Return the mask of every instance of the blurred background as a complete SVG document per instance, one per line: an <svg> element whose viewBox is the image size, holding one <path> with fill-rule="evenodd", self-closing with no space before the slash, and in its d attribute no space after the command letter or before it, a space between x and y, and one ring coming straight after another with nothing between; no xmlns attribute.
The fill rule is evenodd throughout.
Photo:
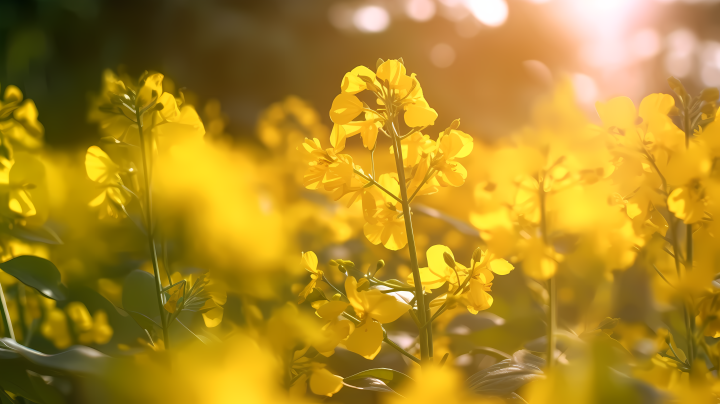
<svg viewBox="0 0 720 404"><path fill-rule="evenodd" d="M362 64L374 70L377 58L403 58L409 72L417 74L428 102L440 114L436 125L426 132L433 137L456 118L462 118L462 130L474 136L477 147L527 125L534 102L552 89L554 80L568 76L574 84L577 100L591 121L598 122L594 102L620 95L630 96L637 105L647 93L670 91L665 80L671 75L681 78L691 94L720 81L720 0L331 0L198 1L0 0L0 86L15 84L36 103L45 132L48 181L53 207L48 224L65 242L48 248L66 284L78 286L72 297L95 309L79 285L98 290L117 307L124 277L135 268L149 269L145 242L130 220L100 221L87 203L97 195L97 186L90 183L83 164L87 147L99 142L98 124L87 121L90 99L101 91L101 73L108 68L137 77L146 69L161 72L193 100L212 139L229 136L234 150L191 156L195 165L173 167L164 207L179 205L165 220L178 226L171 229L170 259L179 266L217 270L229 285L223 331L252 323L251 308L266 320L283 302L295 300L308 275L297 265L300 251L316 251L327 276L340 283L343 277L325 264L332 258L350 258L365 270L382 258L388 263L383 276L406 279L409 271L406 249L395 253L369 243L362 234L363 219L358 204L352 210L300 185L305 167L295 149L305 136L318 137L327 148L330 124L328 112L345 73ZM495 301L490 311L441 325L446 332L436 339L438 352L453 352L456 365L471 371L491 364L460 355L481 344L510 353L544 336L543 312L520 271L515 271L493 285ZM616 284L568 273L560 304L560 320L573 325L588 311L637 321L657 316L649 290L652 278L635 266L616 278ZM477 231L467 223L476 183L472 158L468 158L468 183L458 189L446 190L415 207L418 251L424 266L424 251L433 244L448 245L464 265L481 242ZM395 351L385 352L374 363L340 350L328 361L330 368L345 376L372 366L403 369L407 366ZM99 348L112 354L138 333L120 333L126 319L114 314L108 320L116 331L113 341ZM391 329L391 337L403 346L412 343L413 324L403 320ZM346 388L336 398L343 402L367 402L368 394L356 396ZM50 342L35 338L30 345L47 353L53 349ZM368 168L369 156L354 160ZM390 171L393 163L389 160L379 166Z"/></svg>
<svg viewBox="0 0 720 404"><path fill-rule="evenodd" d="M124 65L133 76L147 69L162 71L182 87L220 101L229 119L229 132L236 137L251 137L261 110L291 93L310 101L322 114L322 121L330 123L326 114L344 73L359 64L374 68L376 59L402 57L421 80L427 96L440 115L440 127L461 116L466 130L482 138L494 138L522 125L537 94L544 91L551 76L569 75L575 84L579 100L593 116L593 102L622 94L639 101L642 94L668 90L664 80L671 74L682 79L691 90L720 84L720 27L713 23L720 17L720 2L713 0L451 0L304 1L282 0L252 1L195 1L1 0L0 5L0 84L16 84L39 107L48 145L58 147L89 145L96 136L96 129L86 121L87 94L99 91L101 70Z"/></svg>

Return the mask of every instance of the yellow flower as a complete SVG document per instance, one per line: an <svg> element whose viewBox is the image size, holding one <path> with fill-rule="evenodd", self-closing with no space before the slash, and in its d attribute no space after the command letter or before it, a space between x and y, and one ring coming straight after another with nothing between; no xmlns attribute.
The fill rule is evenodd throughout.
<svg viewBox="0 0 720 404"><path fill-rule="evenodd" d="M704 325L704 335L709 337L716 338L720 338L720 294L715 293L705 297L698 303L697 307L698 313L695 320L699 328L703 329Z"/></svg>
<svg viewBox="0 0 720 404"><path fill-rule="evenodd" d="M310 371L299 376L290 390L291 396L298 397L302 397L306 392L308 381L309 381L310 390L315 394L324 396L331 397L343 387L343 378L333 374L325 368L325 365L313 362L310 366Z"/></svg>
<svg viewBox="0 0 720 404"><path fill-rule="evenodd" d="M404 247L407 243L407 238L405 225L401 205L398 201L376 187L364 188L362 201L363 213L365 218L364 233L368 240L373 244L377 245L381 243L387 248L391 250L398 250ZM399 183L389 174L382 174L378 181L381 185L395 196L399 195Z"/></svg>
<svg viewBox="0 0 720 404"><path fill-rule="evenodd" d="M427 135L424 135L420 132L416 132L406 138L402 139L401 143L401 147L403 155L403 163L405 167L411 167L417 164L426 156L434 152L437 148L436 142ZM390 148L390 154L394 154L393 145Z"/></svg>
<svg viewBox="0 0 720 404"><path fill-rule="evenodd" d="M405 104L405 114L404 116L405 122L409 127L418 128L433 125L438 116L437 112L432 108L430 108L428 103L423 99L415 101L414 103Z"/></svg>
<svg viewBox="0 0 720 404"><path fill-rule="evenodd" d="M180 273L174 272L171 277L174 286L166 292L170 295L163 307L170 313L175 313L178 308L178 303L183 297L185 305L193 305L196 299L203 301L202 306L194 308L201 313L206 327L211 328L218 326L222 321L224 313L224 305L227 300L227 292L224 284L216 281L207 273L203 273L199 275L191 274L184 278ZM189 294L190 290L194 293Z"/></svg>
<svg viewBox="0 0 720 404"><path fill-rule="evenodd" d="M538 237L534 237L528 240L524 252L523 264L522 266L525 273L529 276L537 280L545 280L551 278L557 270L558 262L562 260L562 255L556 253L552 246L545 245L542 239Z"/></svg>
<svg viewBox="0 0 720 404"><path fill-rule="evenodd" d="M309 284L301 291L299 295L298 304L303 303L310 294L315 287L317 282L322 279L323 273L322 271L317 269L318 261L317 257L315 253L311 251L303 253L301 259L301 264L305 270L311 273L311 280Z"/></svg>
<svg viewBox="0 0 720 404"><path fill-rule="evenodd" d="M339 152L345 148L346 139L355 135L360 134L363 141L363 146L370 150L374 149L377 140L379 129L384 125L384 121L371 112L365 112L365 120L361 121L353 121L343 125L335 124L331 133L331 143L334 147L336 152Z"/></svg>
<svg viewBox="0 0 720 404"><path fill-rule="evenodd" d="M38 120L38 111L33 101L29 99L23 101L23 93L15 86L11 85L5 88L4 100L0 102L0 135L8 141L2 142L2 146L7 149L7 158L11 159L13 150L12 144L21 146L26 149L37 149L43 145L44 127Z"/></svg>
<svg viewBox="0 0 720 404"><path fill-rule="evenodd" d="M696 223L702 220L706 203L705 201L704 190L698 181L694 181L689 184L675 189L668 195L667 208L686 224Z"/></svg>
<svg viewBox="0 0 720 404"><path fill-rule="evenodd" d="M179 101L171 94L163 91L164 76L159 73L145 73L141 78L138 87L121 81L110 71L105 71L103 78L103 93L95 101L89 117L91 121L99 121L104 134L117 140L139 145L139 125L143 126L143 134L150 140L149 144L165 152L178 143L201 143L205 132L204 127L195 109L190 105L180 105Z"/></svg>
<svg viewBox="0 0 720 404"><path fill-rule="evenodd" d="M110 158L103 150L96 146L91 146L86 153L86 157L85 164L88 177L102 187L101 193L88 204L92 207L100 207L100 218L109 217L118 218L123 214L120 208L126 205L130 200L130 193L123 189L123 184L120 174L120 167L110 159Z"/></svg>
<svg viewBox="0 0 720 404"><path fill-rule="evenodd" d="M42 225L48 217L50 202L47 187L46 172L43 163L35 157L26 152L16 153L12 167L10 168L8 181L9 193L8 206L13 215L17 217L24 225Z"/></svg>
<svg viewBox="0 0 720 404"><path fill-rule="evenodd" d="M327 166L327 171L322 180L325 190L330 191L333 199L338 200L345 195L352 193L352 195L347 206L351 206L361 195L365 182L359 179L353 170L363 171L360 167L353 164L352 156L344 154L338 154L333 162Z"/></svg>
<svg viewBox="0 0 720 404"><path fill-rule="evenodd" d="M370 81L375 81L375 72L364 66L358 66L344 76L341 85L341 90L343 93L354 94L358 93L367 89L367 85L366 81L361 79L359 76L369 77Z"/></svg>
<svg viewBox="0 0 720 404"><path fill-rule="evenodd" d="M425 290L429 292L442 286L447 282L457 288L460 284L461 280L460 276L467 274L467 268L457 263L458 275L456 275L455 270L449 266L444 257L444 254L448 254L454 259L452 251L447 246L441 245L434 245L427 250L426 254L428 266L419 269L422 284ZM410 285L414 285L414 278L411 273L406 280Z"/></svg>
<svg viewBox="0 0 720 404"><path fill-rule="evenodd" d="M313 347L322 355L328 357L333 355L335 349L339 343L346 340L355 330L355 326L350 320L334 320L325 325L322 329L322 333L317 340L312 343Z"/></svg>
<svg viewBox="0 0 720 404"><path fill-rule="evenodd" d="M504 259L496 258L494 254L477 249L471 260L470 269L455 261L454 256L450 248L443 245L436 245L429 248L427 252L428 268L420 268L421 281L425 289L429 292L448 283L448 293L452 295L461 285L466 285L462 291L461 297L470 312L474 314L491 306L494 299L489 294L495 274L506 275L515 268ZM411 274L408 278L408 283L414 285L414 279Z"/></svg>
<svg viewBox="0 0 720 404"><path fill-rule="evenodd" d="M65 312L57 307L52 307L46 312L46 316L40 328L42 335L47 339L51 341L56 348L60 349L64 349L72 345L72 340Z"/></svg>
<svg viewBox="0 0 720 404"><path fill-rule="evenodd" d="M330 112L330 118L335 124L342 125L350 123L355 118L363 112L363 104L356 96L351 94L341 93L333 101Z"/></svg>
<svg viewBox="0 0 720 404"><path fill-rule="evenodd" d="M438 181L441 186L452 186L457 187L463 184L467 176L467 170L458 162L454 159L465 157L469 155L473 148L473 140L471 136L459 130L449 128L442 134L441 134L438 141L440 157L437 161L433 162L433 168L438 171Z"/></svg>
<svg viewBox="0 0 720 404"><path fill-rule="evenodd" d="M309 381L311 391L315 394L331 397L343 387L343 378L340 376L334 375L325 368L324 365L317 364L313 364L313 367Z"/></svg>
<svg viewBox="0 0 720 404"><path fill-rule="evenodd" d="M382 293L376 289L357 292L358 283L354 277L350 276L346 279L345 286L346 294L361 323L357 325L354 331L348 338L344 345L350 350L372 361L379 352L384 336L381 324L393 322L409 310L410 306L397 300L393 297Z"/></svg>

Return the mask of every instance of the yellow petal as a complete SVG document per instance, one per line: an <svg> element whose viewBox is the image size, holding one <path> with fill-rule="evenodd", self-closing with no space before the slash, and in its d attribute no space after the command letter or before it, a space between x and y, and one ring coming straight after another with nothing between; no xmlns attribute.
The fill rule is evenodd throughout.
<svg viewBox="0 0 720 404"><path fill-rule="evenodd" d="M406 68L400 61L391 59L384 62L377 68L377 79L388 81L391 88L399 88L402 86L406 86L412 82L407 83L409 78L406 74Z"/></svg>
<svg viewBox="0 0 720 404"><path fill-rule="evenodd" d="M317 269L318 261L316 254L311 251L302 254L301 260L301 264L305 270L311 273L316 274L318 273Z"/></svg>
<svg viewBox="0 0 720 404"><path fill-rule="evenodd" d="M330 112L330 117L333 122L341 125L349 123L361 113L363 109L363 104L357 97L351 94L343 94L338 95L333 101Z"/></svg>
<svg viewBox="0 0 720 404"><path fill-rule="evenodd" d="M468 304L468 309L471 313L476 314L480 311L488 309L493 304L493 299L491 295L485 291L485 284L475 279L470 279L470 290L465 297L466 297Z"/></svg>
<svg viewBox="0 0 720 404"><path fill-rule="evenodd" d="M417 103L407 105L405 109L405 114L404 118L406 123L409 127L423 127L433 125L438 116L437 112L432 108L429 107L426 103L418 101Z"/></svg>
<svg viewBox="0 0 720 404"><path fill-rule="evenodd" d="M107 154L97 146L91 146L87 151L85 160L85 164L88 177L93 181L101 183L107 183L116 180L116 176L120 170L119 166L113 162Z"/></svg>
<svg viewBox="0 0 720 404"><path fill-rule="evenodd" d="M496 259L491 261L488 265L488 269L489 269L496 274L501 275L506 275L510 273L514 268L514 266L504 259Z"/></svg>
<svg viewBox="0 0 720 404"><path fill-rule="evenodd" d="M182 282L177 284L168 290L170 296L164 306L165 310L171 313L175 313L177 306L178 301L182 298L185 288L185 284L186 283Z"/></svg>
<svg viewBox="0 0 720 404"><path fill-rule="evenodd" d="M298 400L302 400L305 395L307 391L307 384L308 378L307 374L301 374L295 381L289 390L289 395L294 399Z"/></svg>
<svg viewBox="0 0 720 404"><path fill-rule="evenodd" d="M14 102L18 102L22 100L23 99L23 95L20 89L14 85L10 85L6 87L4 97L4 102L7 103Z"/></svg>
<svg viewBox="0 0 720 404"><path fill-rule="evenodd" d="M10 190L9 197L9 203L8 205L11 211L21 216L26 217L34 216L37 212L33 203L30 197L25 189L20 188L20 189L15 188Z"/></svg>
<svg viewBox="0 0 720 404"><path fill-rule="evenodd" d="M669 196L667 201L668 209L686 224L693 224L703 219L705 203L699 196L697 192L688 186L684 186L675 189Z"/></svg>
<svg viewBox="0 0 720 404"><path fill-rule="evenodd" d="M215 327L221 323L223 317L224 309L222 306L216 305L216 307L212 309L202 313L204 322L207 328L211 328Z"/></svg>
<svg viewBox="0 0 720 404"><path fill-rule="evenodd" d="M333 374L324 368L323 368L313 370L310 379L310 389L314 394L326 396L330 397L341 389L343 385L343 378Z"/></svg>
<svg viewBox="0 0 720 404"><path fill-rule="evenodd" d="M358 77L360 76L364 76L369 78L374 81L375 79L375 73L367 67L363 66L358 66L344 76L341 86L342 93L355 94L364 90L367 89L367 85L365 81Z"/></svg>
<svg viewBox="0 0 720 404"><path fill-rule="evenodd" d="M321 318L327 320L331 320L335 319L343 313L345 309L349 306L349 303L342 301L336 300L330 301L324 300L320 300L322 301L313 302L312 305L316 310L316 314Z"/></svg>
<svg viewBox="0 0 720 404"><path fill-rule="evenodd" d="M453 268L449 267L443 255L447 254L454 259L454 255L449 247L442 245L434 245L427 250L426 254L429 270L438 276L443 277L447 280L450 279L450 275L454 276L454 272Z"/></svg>
<svg viewBox="0 0 720 404"><path fill-rule="evenodd" d="M364 301L366 316L375 320L382 324L393 322L407 312L411 307L407 304L399 301L392 296L383 293L378 290L367 290L359 293Z"/></svg>
<svg viewBox="0 0 720 404"><path fill-rule="evenodd" d="M353 333L355 329L355 325L349 320L340 320L338 321L333 321L324 326L322 330L323 332L319 338L312 345L318 352L324 356L328 357L333 355L337 346L341 341L346 339L349 335Z"/></svg>
<svg viewBox="0 0 720 404"><path fill-rule="evenodd" d="M599 102L596 103L596 109L602 121L605 128L616 127L622 129L628 129L634 126L637 116L635 107L631 99L625 96L621 96L612 99L605 103Z"/></svg>
<svg viewBox="0 0 720 404"><path fill-rule="evenodd" d="M356 327L355 331L350 335L345 343L347 349L360 355L370 360L374 359L380 351L383 338L383 331L380 324L371 320L368 320Z"/></svg>
<svg viewBox="0 0 720 404"><path fill-rule="evenodd" d="M136 98L136 107L138 111L149 105L154 100L162 95L162 83L164 75L157 73L148 76L145 80L142 87L138 91Z"/></svg>

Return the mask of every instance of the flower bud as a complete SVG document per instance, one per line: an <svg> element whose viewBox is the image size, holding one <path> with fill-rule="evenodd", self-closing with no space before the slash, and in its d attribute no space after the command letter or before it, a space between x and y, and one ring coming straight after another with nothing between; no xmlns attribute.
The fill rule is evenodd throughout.
<svg viewBox="0 0 720 404"><path fill-rule="evenodd" d="M458 118L453 121L450 126L451 129L454 130L458 129L460 124L460 119Z"/></svg>
<svg viewBox="0 0 720 404"><path fill-rule="evenodd" d="M376 265L376 269L374 273L374 275L378 273L385 265L384 259L383 261L382 259L378 261Z"/></svg>
<svg viewBox="0 0 720 404"><path fill-rule="evenodd" d="M478 263L482 260L483 252L481 248L479 246L474 252L472 256L472 260L476 263Z"/></svg>
<svg viewBox="0 0 720 404"><path fill-rule="evenodd" d="M445 261L446 264L452 268L455 268L455 261L453 257L448 253L447 252L443 252L443 257Z"/></svg>
<svg viewBox="0 0 720 404"><path fill-rule="evenodd" d="M668 83L672 90L680 97L684 104L688 96L687 92L685 88L681 82L676 78L671 76L672 77L668 78Z"/></svg>
<svg viewBox="0 0 720 404"><path fill-rule="evenodd" d="M702 91L700 95L700 98L704 101L709 102L713 102L717 100L720 95L720 93L717 88L711 87L713 88L707 88Z"/></svg>

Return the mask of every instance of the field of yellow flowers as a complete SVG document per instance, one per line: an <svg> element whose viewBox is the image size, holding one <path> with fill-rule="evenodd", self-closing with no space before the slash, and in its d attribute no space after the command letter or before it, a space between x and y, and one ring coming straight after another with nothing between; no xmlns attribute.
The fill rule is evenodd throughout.
<svg viewBox="0 0 720 404"><path fill-rule="evenodd" d="M333 127L324 126L320 111L294 95L273 104L260 115L254 141L239 144L226 132L227 118L216 100L201 103L158 71L132 77L122 70L99 72L103 89L89 99L87 118L98 130L95 145L71 154L44 149L42 112L13 85L4 85L0 110L0 317L0 403L362 403L715 403L720 396L720 284L718 231L714 217L720 217L720 121L717 88L690 95L680 81L670 77L666 94L648 94L637 106L626 96L595 104L602 125L593 125L578 105L570 80L559 80L551 92L536 102L527 126L490 144L463 130L462 117L440 117L424 94L417 74L401 59L378 59L375 66L360 66L337 72L338 92L328 113Z"/></svg>

